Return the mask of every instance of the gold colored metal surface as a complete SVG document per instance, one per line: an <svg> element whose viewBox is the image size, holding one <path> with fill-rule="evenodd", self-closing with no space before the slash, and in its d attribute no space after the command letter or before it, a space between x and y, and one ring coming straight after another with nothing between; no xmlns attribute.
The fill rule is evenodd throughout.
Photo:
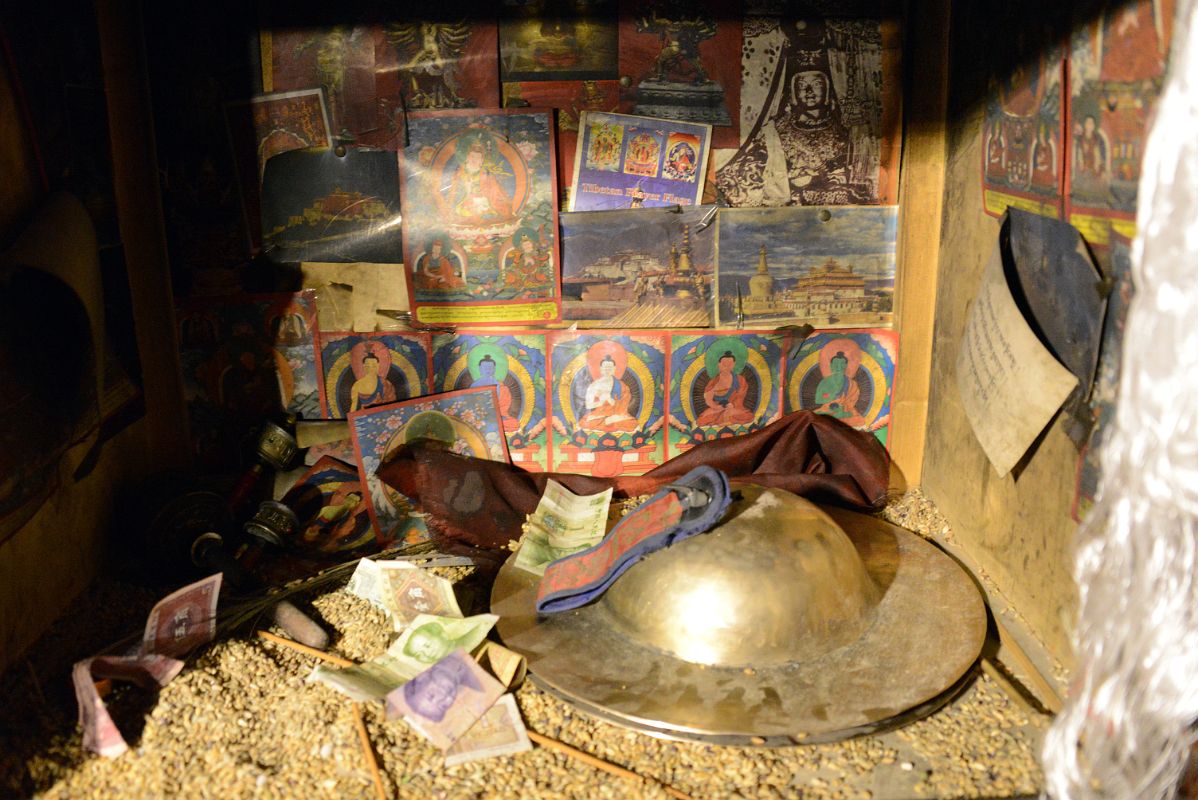
<svg viewBox="0 0 1198 800"><path fill-rule="evenodd" d="M631 569L601 597L618 627L629 637L688 661L708 665L768 667L818 657L857 640L871 622L880 594L847 535L824 513L810 502L783 502L783 498L801 499L778 492L766 492L731 516L715 536L693 537L673 546L663 558L648 558ZM761 525L767 520L773 534L761 535Z"/></svg>
<svg viewBox="0 0 1198 800"><path fill-rule="evenodd" d="M836 739L892 725L894 718L927 709L965 674L980 653L987 620L982 596L966 572L931 543L876 518L834 509L823 510L791 493L747 486L719 527L648 556L629 569L600 600L572 612L539 616L534 609L538 577L514 567L513 558L499 571L491 601L503 643L528 659L528 671L540 685L598 716L654 735L719 743L776 745Z"/></svg>

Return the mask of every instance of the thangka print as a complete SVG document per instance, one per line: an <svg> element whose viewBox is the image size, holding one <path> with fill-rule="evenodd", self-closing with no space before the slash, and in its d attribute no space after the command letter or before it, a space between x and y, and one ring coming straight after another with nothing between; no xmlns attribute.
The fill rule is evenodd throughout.
<svg viewBox="0 0 1198 800"><path fill-rule="evenodd" d="M308 555L331 559L338 559L375 550L385 543L377 540L369 512L369 502L356 467L326 456L315 463L282 498L281 502L296 513L300 523L294 539L289 542L289 549Z"/></svg>
<svg viewBox="0 0 1198 800"><path fill-rule="evenodd" d="M400 168L405 263L414 315L418 322L495 324L557 321L560 315L555 161L551 111L509 111L485 113L465 112L429 112L408 115L409 145L401 151Z"/></svg>
<svg viewBox="0 0 1198 800"><path fill-rule="evenodd" d="M584 111L580 113L579 136L570 195L570 211L605 210L660 206L694 206L701 202L709 155L711 125L601 112Z"/></svg>
<svg viewBox="0 0 1198 800"><path fill-rule="evenodd" d="M456 17L452 11L443 11L436 20L399 19L383 24L340 25L323 28L301 27L285 24L290 6L280 3L277 10L267 8L261 38L263 83L276 92L320 87L326 95L334 136L343 143L397 150L403 143L403 113L408 109L495 107L500 102L497 64L497 27L493 21L476 21L469 12ZM281 23L273 26L272 17Z"/></svg>
<svg viewBox="0 0 1198 800"><path fill-rule="evenodd" d="M986 213L1000 218L1008 207L1055 218L1061 217L1065 157L1064 114L1062 103L1064 64L1064 49L1056 42L1032 44L1021 38L1020 43L1029 51L1001 74L992 76L983 125L982 158L983 201ZM1004 37L1001 47L1011 46ZM1011 25L1026 24L1022 18Z"/></svg>
<svg viewBox="0 0 1198 800"><path fill-rule="evenodd" d="M675 0L623 0L620 21L620 75L627 77L620 111L665 119L708 124L712 126L713 147L730 148L740 145L739 131L741 32L741 10L739 5L717 0L682 2Z"/></svg>
<svg viewBox="0 0 1198 800"><path fill-rule="evenodd" d="M600 327L618 329L707 327L711 326L715 267L715 206L697 206L679 210L658 208L622 211L580 212L561 214L563 265L563 318L583 328Z"/></svg>
<svg viewBox="0 0 1198 800"><path fill-rule="evenodd" d="M818 332L806 338L795 348L788 359L786 389L786 411L810 410L835 417L856 429L872 432L884 445L888 445L891 400L897 359L898 333L888 330L859 330L851 331Z"/></svg>
<svg viewBox="0 0 1198 800"><path fill-rule="evenodd" d="M717 324L728 328L740 322L749 327L808 324L818 327L889 326L892 316L896 264L897 206L866 207L798 207L774 209L726 209L717 214Z"/></svg>
<svg viewBox="0 0 1198 800"><path fill-rule="evenodd" d="M371 517L381 535L388 540L412 542L427 539L427 526L421 517L415 515L411 500L384 483L377 475L378 466L399 447L419 440L432 442L452 452L468 456L510 463L497 406L495 387L489 386L407 400L350 413L349 418L360 477L369 494Z"/></svg>
<svg viewBox="0 0 1198 800"><path fill-rule="evenodd" d="M322 408L326 417L340 419L347 417L349 413L368 407L387 404L429 393L430 389L429 375L430 337L426 334L376 333L338 333L321 333L320 342Z"/></svg>
<svg viewBox="0 0 1198 800"><path fill-rule="evenodd" d="M308 290L293 294L244 295L239 297L193 298L177 309L180 359L194 453L203 467L227 469L244 459L246 439L255 435L265 419L283 410L307 419L320 418L319 380L315 342L318 335L315 292Z"/></svg>
<svg viewBox="0 0 1198 800"><path fill-rule="evenodd" d="M652 132L640 131L628 136L625 148L623 162L623 170L625 174L647 177L656 177L661 172L662 136L661 132ZM574 210L583 210L576 206Z"/></svg>
<svg viewBox="0 0 1198 800"><path fill-rule="evenodd" d="M619 78L617 17L615 0L558 0L552 3L529 3L522 0L503 0L499 27L500 74L503 81L615 80Z"/></svg>
<svg viewBox="0 0 1198 800"><path fill-rule="evenodd" d="M591 333L553 332L549 333L553 458L553 470L605 477L646 472L665 461L665 360L669 337L665 334L628 334L611 330Z"/></svg>
<svg viewBox="0 0 1198 800"><path fill-rule="evenodd" d="M747 16L744 21L741 104L741 129L744 139L738 151L717 170L716 186L731 206L835 205L892 203L897 200L898 161L901 132L900 46L897 20L879 17L798 20L779 16Z"/></svg>
<svg viewBox="0 0 1198 800"><path fill-rule="evenodd" d="M547 405L547 381L544 332L499 332L489 333L460 331L439 335L434 340L434 378L436 390L445 392L470 388L494 386L497 394L497 407L512 463L530 471L545 471L549 465Z"/></svg>
<svg viewBox="0 0 1198 800"><path fill-rule="evenodd" d="M783 335L745 332L714 332L710 334L672 336L670 352L669 395L669 453L675 455L703 442L745 434L761 429L781 416L782 398Z"/></svg>
<svg viewBox="0 0 1198 800"><path fill-rule="evenodd" d="M1148 123L1152 115L1165 73L1174 13L1174 0L1123 0L1110 3L1098 18L1076 28L1069 56L1069 97L1067 121L1071 151L1068 185L1069 220L1091 245L1106 246L1112 230L1130 238L1134 237L1137 191Z"/></svg>

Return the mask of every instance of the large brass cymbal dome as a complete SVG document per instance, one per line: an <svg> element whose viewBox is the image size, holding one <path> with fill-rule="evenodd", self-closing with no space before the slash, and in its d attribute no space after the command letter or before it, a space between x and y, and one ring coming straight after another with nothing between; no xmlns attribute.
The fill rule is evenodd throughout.
<svg viewBox="0 0 1198 800"><path fill-rule="evenodd" d="M876 518L836 509L823 509L786 491L744 486L719 527L652 554L628 569L600 599L579 609L552 615L537 615L534 605L539 577L514 567L514 556L501 568L492 593L492 611L500 616L497 629L506 646L525 655L533 681L591 714L653 735L721 744L773 745L832 740L887 727L935 709L975 662L985 636L986 611L978 588L958 564L926 540Z"/></svg>
<svg viewBox="0 0 1198 800"><path fill-rule="evenodd" d="M857 640L871 622L880 595L847 534L813 504L783 491L753 491L730 508L725 521L713 534L690 538L632 566L599 601L610 610L613 621L628 637L691 662L712 665L761 667L818 657Z"/></svg>

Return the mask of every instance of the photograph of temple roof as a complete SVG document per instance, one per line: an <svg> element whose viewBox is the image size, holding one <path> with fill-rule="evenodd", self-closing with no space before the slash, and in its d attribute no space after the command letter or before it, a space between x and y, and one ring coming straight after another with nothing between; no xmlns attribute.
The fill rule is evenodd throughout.
<svg viewBox="0 0 1198 800"><path fill-rule="evenodd" d="M720 211L717 235L717 310L719 326L809 323L821 327L887 326L891 323L894 291L897 208L890 206L864 207L796 207L777 209L731 209Z"/></svg>
<svg viewBox="0 0 1198 800"><path fill-rule="evenodd" d="M712 288L715 261L713 207L694 207L676 211L669 209L641 209L629 211L576 212L562 215L563 318L582 327L632 328L703 327L711 326Z"/></svg>

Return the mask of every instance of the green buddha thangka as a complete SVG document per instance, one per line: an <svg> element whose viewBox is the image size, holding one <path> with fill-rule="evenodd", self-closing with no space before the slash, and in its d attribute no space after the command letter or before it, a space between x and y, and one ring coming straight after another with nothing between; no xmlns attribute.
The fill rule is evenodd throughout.
<svg viewBox="0 0 1198 800"><path fill-rule="evenodd" d="M819 411L842 419L856 415L854 394L855 382L846 374L848 360L843 352L838 352L829 361L830 372L820 380L816 388L815 399Z"/></svg>

